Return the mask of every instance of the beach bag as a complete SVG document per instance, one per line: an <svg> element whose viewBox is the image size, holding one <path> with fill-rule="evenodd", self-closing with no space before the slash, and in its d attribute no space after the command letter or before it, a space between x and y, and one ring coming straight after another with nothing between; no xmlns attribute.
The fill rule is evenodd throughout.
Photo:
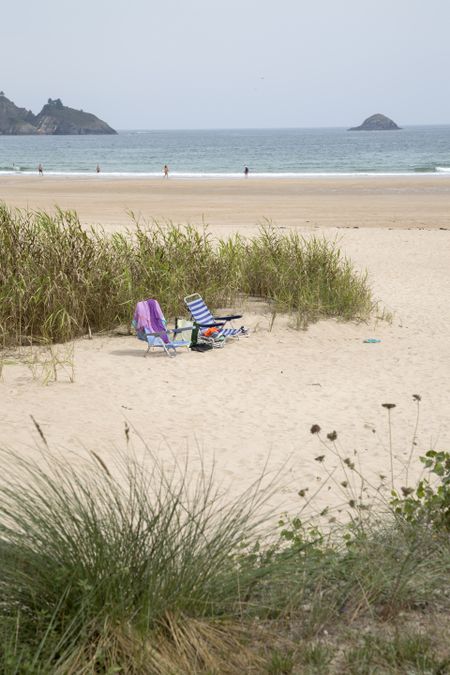
<svg viewBox="0 0 450 675"><path fill-rule="evenodd" d="M213 349L213 345L208 343L202 343L198 342L198 343L191 345L190 348L192 351L201 352L209 351L209 350Z"/></svg>

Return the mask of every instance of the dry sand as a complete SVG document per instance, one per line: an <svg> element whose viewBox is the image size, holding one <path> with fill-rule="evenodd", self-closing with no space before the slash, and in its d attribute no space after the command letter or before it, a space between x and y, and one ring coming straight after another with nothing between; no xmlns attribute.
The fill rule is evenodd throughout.
<svg viewBox="0 0 450 675"><path fill-rule="evenodd" d="M273 502L277 511L298 511L304 500L296 493L307 487L310 495L322 486L315 503L318 509L348 500L326 476L339 462L309 430L317 422L325 433L337 430L339 453L360 465L365 476L377 482L379 473L391 478L387 412L381 404L392 401L394 471L398 485L405 483L403 464L413 448L415 457L431 448L450 450L450 239L449 222L450 190L448 181L433 178L349 180L226 182L161 182L60 180L35 178L3 180L1 196L10 204L50 209L53 204L77 209L84 221L119 227L127 222L125 208L133 208L147 218L164 216L179 222L197 222L202 212L217 235L234 230L249 234L263 215L308 235L312 228L330 239L338 236L343 250L360 269L367 269L375 297L394 315L391 323L375 319L370 325L322 321L300 332L290 328L287 317L277 317L270 332L271 317L263 303L246 307L245 322L251 329L250 337L227 344L225 349L204 353L180 352L175 360L155 352L144 359L145 346L130 335L77 340L74 347L74 383L60 370L58 382L44 386L41 373L22 363L6 363L0 385L0 419L3 445L31 455L39 439L30 415L39 422L50 444L66 449L93 448L108 464L118 450L126 447L124 429L128 423L133 445L139 450L144 442L169 467L189 456L190 467L200 467L202 456L208 466L214 457L219 484L236 495L260 475L266 463L272 471L284 467ZM417 407L412 394L422 396L416 445L412 445ZM365 338L378 338L379 344L364 343ZM344 479L339 469L332 478ZM323 464L314 459L325 454ZM59 346L61 355L69 347Z"/></svg>

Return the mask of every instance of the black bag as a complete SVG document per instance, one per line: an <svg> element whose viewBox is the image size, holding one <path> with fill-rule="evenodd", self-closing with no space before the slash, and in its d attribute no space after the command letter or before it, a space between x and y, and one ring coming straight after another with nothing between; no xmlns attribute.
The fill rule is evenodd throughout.
<svg viewBox="0 0 450 675"><path fill-rule="evenodd" d="M212 344L204 343L199 343L195 344L192 344L190 347L191 350L199 352L204 352L213 349L213 345Z"/></svg>

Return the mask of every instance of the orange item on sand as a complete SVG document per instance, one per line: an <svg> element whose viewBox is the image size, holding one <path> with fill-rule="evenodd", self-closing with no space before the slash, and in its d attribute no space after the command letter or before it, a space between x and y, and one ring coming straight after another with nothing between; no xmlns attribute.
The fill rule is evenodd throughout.
<svg viewBox="0 0 450 675"><path fill-rule="evenodd" d="M206 329L203 334L206 337L211 337L218 333L218 329L216 327L212 327Z"/></svg>

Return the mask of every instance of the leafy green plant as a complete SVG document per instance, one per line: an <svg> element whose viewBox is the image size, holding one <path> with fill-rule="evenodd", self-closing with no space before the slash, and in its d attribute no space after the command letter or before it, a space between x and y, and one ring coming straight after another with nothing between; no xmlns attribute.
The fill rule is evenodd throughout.
<svg viewBox="0 0 450 675"><path fill-rule="evenodd" d="M420 480L416 488L403 487L401 496L397 491L393 489L391 504L395 512L403 517L409 522L421 522L431 525L434 529L450 531L450 453L442 451L429 450L420 460L428 470L431 478L424 478ZM438 478L432 482L433 477Z"/></svg>

